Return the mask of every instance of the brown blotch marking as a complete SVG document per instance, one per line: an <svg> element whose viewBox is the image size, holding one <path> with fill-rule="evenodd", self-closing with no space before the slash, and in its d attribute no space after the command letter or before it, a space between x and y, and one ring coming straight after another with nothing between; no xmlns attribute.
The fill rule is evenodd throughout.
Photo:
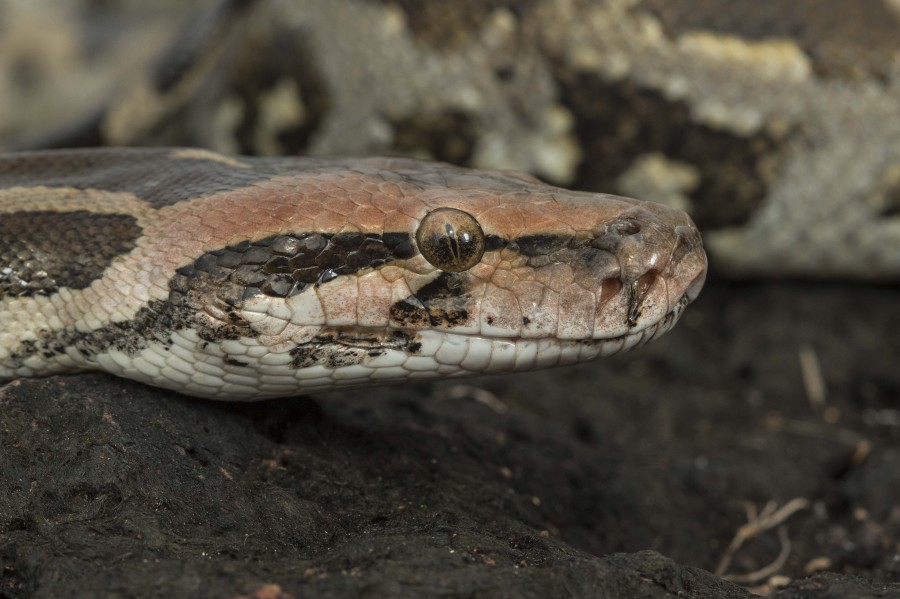
<svg viewBox="0 0 900 599"><path fill-rule="evenodd" d="M823 76L856 78L871 77L885 79L895 66L900 55L900 19L881 1L847 2L843 0L755 0L751 2L735 2L731 0L645 0L632 10L649 10L661 21L667 34L674 39L684 32L703 30L759 41L787 39L795 41L810 57L817 72Z"/></svg>
<svg viewBox="0 0 900 599"><path fill-rule="evenodd" d="M882 217L893 218L900 216L900 164L894 164L887 168L885 172L874 196L868 199L868 203L875 208L877 214Z"/></svg>
<svg viewBox="0 0 900 599"><path fill-rule="evenodd" d="M215 10L203 12L188 22L167 52L158 62L151 76L154 87L162 94L169 92L189 78L200 76L211 55L215 54L229 38L229 34L255 3L244 0L228 0L216 3Z"/></svg>
<svg viewBox="0 0 900 599"><path fill-rule="evenodd" d="M416 155L424 153L433 159L457 164L468 164L471 160L478 137L476 124L470 116L458 111L449 111L436 113L417 113L401 119L390 120L394 133L394 148L398 153L406 155Z"/></svg>
<svg viewBox="0 0 900 599"><path fill-rule="evenodd" d="M257 35L251 40L254 51L241 53L235 66L239 74L231 78L232 94L241 99L243 108L241 120L233 132L241 154L260 155L260 133L277 140L281 155L293 156L306 154L312 138L321 127L335 103L327 76L322 71L316 48L307 36L299 35L294 27L265 28L265 35ZM294 80L298 103L303 106L302 121L281 130L273 131L263 98L287 78Z"/></svg>
<svg viewBox="0 0 900 599"><path fill-rule="evenodd" d="M505 9L517 16L527 13L539 0L441 0L425 2L418 0L368 0L371 2L399 6L405 13L410 30L418 42L441 51L450 51L462 48L468 45L473 37L477 36L484 24L493 12L499 9Z"/></svg>
<svg viewBox="0 0 900 599"><path fill-rule="evenodd" d="M900 186L889 189L885 194L886 200L884 205L884 209L880 212L881 216L888 217L895 217L900 216Z"/></svg>
<svg viewBox="0 0 900 599"><path fill-rule="evenodd" d="M699 186L692 194L692 217L701 229L744 225L755 214L767 194L769 184L777 177L790 133L780 137L765 133L742 137L693 122L688 106L681 102L672 102L659 93L625 82L607 83L596 74L561 70L558 79L563 101L579 121L574 128L578 134L584 157L573 188L602 191L617 190L616 179L633 165L635 159L650 152L659 152L670 158L688 163L698 169L701 175Z"/></svg>
<svg viewBox="0 0 900 599"><path fill-rule="evenodd" d="M132 250L142 230L133 216L122 214L97 214L86 211L59 212L43 211L32 212L22 211L0 214L0 297L17 296L50 295L61 288L84 289L101 276L115 258Z"/></svg>

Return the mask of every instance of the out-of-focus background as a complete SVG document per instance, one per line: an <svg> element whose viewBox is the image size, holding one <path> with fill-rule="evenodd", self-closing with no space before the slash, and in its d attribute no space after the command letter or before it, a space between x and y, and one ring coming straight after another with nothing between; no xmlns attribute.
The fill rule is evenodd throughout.
<svg viewBox="0 0 900 599"><path fill-rule="evenodd" d="M549 596L660 596L677 592L746 597L745 588L778 596L900 596L900 290L900 4L893 0L759 0L220 0L197 2L114 0L0 0L0 147L10 150L96 145L189 145L252 155L412 155L476 167L523 169L555 184L661 201L687 210L702 228L711 258L710 283L673 333L634 354L572 368L451 384L420 385L242 406L210 405L95 374L21 383L0 390L0 596L57 595L70 590L245 596Z"/></svg>

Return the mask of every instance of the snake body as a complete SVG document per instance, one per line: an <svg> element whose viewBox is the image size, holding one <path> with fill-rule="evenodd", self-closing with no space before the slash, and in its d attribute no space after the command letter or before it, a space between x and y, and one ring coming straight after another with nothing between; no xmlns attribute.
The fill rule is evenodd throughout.
<svg viewBox="0 0 900 599"><path fill-rule="evenodd" d="M29 152L0 156L0 380L96 369L197 396L221 399L255 399L418 378L448 377L538 368L612 354L649 341L669 329L702 287L707 263L697 230L685 213L654 203L560 189L515 172L474 170L409 159L243 158L194 149L100 149Z"/></svg>

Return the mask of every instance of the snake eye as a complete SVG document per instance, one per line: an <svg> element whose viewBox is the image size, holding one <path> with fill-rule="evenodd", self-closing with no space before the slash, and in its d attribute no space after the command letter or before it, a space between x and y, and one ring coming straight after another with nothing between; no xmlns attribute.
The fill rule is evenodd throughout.
<svg viewBox="0 0 900 599"><path fill-rule="evenodd" d="M469 269L480 261L485 251L485 235L477 220L468 213L450 208L440 208L429 213L422 219L416 235L417 244L422 255L434 266L444 271L459 272Z"/></svg>

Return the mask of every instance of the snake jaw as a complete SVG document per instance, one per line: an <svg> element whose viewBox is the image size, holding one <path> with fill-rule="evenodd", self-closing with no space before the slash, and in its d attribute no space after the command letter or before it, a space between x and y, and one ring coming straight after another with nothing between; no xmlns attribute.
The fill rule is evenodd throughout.
<svg viewBox="0 0 900 599"><path fill-rule="evenodd" d="M651 340L669 329L701 288L707 262L695 227L684 214L656 205L607 195L565 191L519 176L403 159L231 159L204 152L114 149L38 153L0 159L0 224L10 234L0 236L0 255L14 258L0 265L0 379L96 369L199 396L222 399L257 399L418 378L473 375L567 364L623 351ZM97 237L105 239L102 251L65 251L96 246ZM48 221L60 235L46 236Z"/></svg>

